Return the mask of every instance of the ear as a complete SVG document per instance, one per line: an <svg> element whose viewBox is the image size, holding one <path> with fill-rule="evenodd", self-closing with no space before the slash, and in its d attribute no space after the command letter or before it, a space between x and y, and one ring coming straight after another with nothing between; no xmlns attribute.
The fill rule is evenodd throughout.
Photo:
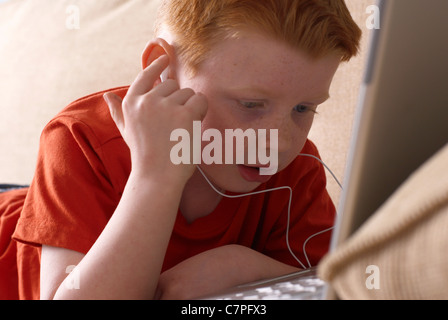
<svg viewBox="0 0 448 320"><path fill-rule="evenodd" d="M143 52L142 57L142 68L144 69L152 63L156 59L163 55L168 55L170 62L170 71L174 63L175 59L173 46L168 43L168 42L161 38L157 38L150 41L146 46Z"/></svg>

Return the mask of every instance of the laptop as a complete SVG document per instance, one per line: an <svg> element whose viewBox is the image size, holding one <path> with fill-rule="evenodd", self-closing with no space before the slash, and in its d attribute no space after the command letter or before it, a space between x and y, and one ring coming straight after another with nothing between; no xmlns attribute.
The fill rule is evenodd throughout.
<svg viewBox="0 0 448 320"><path fill-rule="evenodd" d="M347 161L346 177L338 209L338 215L331 241L330 253L355 232L396 190L414 171L448 142L448 20L445 16L448 12L448 0L380 0L377 5L380 11L380 28L372 31L368 61L356 111L353 135ZM300 272L273 279L269 279L239 286L204 299L240 300L275 299L332 299L337 297L331 286L318 279L315 267Z"/></svg>

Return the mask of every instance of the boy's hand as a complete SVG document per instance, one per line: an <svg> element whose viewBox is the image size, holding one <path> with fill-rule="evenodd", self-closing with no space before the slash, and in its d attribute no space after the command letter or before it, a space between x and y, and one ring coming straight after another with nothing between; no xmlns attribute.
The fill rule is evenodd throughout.
<svg viewBox="0 0 448 320"><path fill-rule="evenodd" d="M175 143L170 141L171 133L176 129L182 128L187 130L192 138L193 121L200 121L204 118L207 111L207 102L205 96L196 93L191 89L180 89L176 80L168 80L162 83L159 78L162 72L169 64L169 56L162 56L141 72L129 89L127 94L123 101L113 93L106 93L104 97L110 109L111 115L125 141L130 149L133 173L147 177L164 175L160 178L167 182L173 179L185 183L191 176L195 168L193 164L176 166L171 162L170 152Z"/></svg>

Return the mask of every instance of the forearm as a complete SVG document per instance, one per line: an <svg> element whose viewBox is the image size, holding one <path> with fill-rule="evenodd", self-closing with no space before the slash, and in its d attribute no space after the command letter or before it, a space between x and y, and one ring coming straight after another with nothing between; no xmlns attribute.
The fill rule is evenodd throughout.
<svg viewBox="0 0 448 320"><path fill-rule="evenodd" d="M230 278L235 285L246 283L259 280L288 274L299 270L298 268L285 264L252 249L243 246L235 245L230 245L225 248L228 257L229 265L223 267Z"/></svg>
<svg viewBox="0 0 448 320"><path fill-rule="evenodd" d="M238 285L272 277L284 275L297 271L298 269L280 262L254 250L240 245L228 245L207 251L192 257L180 263L171 269L163 273L160 278L157 298L162 299L191 299L213 294L224 289Z"/></svg>
<svg viewBox="0 0 448 320"><path fill-rule="evenodd" d="M54 298L71 299L151 299L154 295L168 243L170 238L177 213L182 190L181 186L173 187L168 183L162 183L154 179L145 179L131 174L118 207L100 236L91 249L78 265L78 275L80 275L80 288L76 290L68 290L64 283L59 287Z"/></svg>

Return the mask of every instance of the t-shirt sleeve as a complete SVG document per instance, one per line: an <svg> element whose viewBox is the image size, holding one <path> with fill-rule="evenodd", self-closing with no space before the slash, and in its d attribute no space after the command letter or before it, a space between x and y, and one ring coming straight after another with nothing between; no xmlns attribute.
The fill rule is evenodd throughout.
<svg viewBox="0 0 448 320"><path fill-rule="evenodd" d="M325 169L319 161L313 158L299 156L285 173L289 179L289 184L285 178L279 184L292 186L292 197L288 231L288 201L282 201L281 213L277 219L264 249L266 254L282 262L299 267L303 267L293 256L286 245L287 237L293 253L305 267L315 266L328 251L331 238L331 229L334 225L336 212L335 207L327 191ZM319 157L317 149L309 140L302 153L310 154Z"/></svg>
<svg viewBox="0 0 448 320"><path fill-rule="evenodd" d="M110 181L109 176L104 164L101 146L94 133L89 126L80 121L76 121L68 117L59 117L48 124L42 133L35 176L31 185L13 239L29 244L39 246L43 244L70 249L86 254L100 234L110 218L119 200L119 196Z"/></svg>

